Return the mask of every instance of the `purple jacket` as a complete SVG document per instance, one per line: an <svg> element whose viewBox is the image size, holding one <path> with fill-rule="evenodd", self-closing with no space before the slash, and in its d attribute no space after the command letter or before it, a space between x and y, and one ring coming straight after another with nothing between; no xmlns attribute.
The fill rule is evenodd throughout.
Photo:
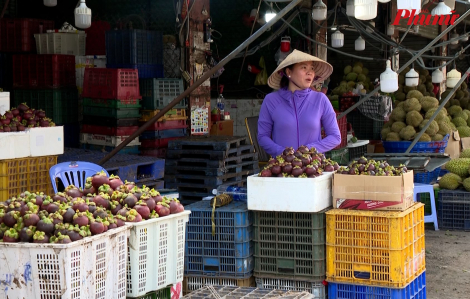
<svg viewBox="0 0 470 299"><path fill-rule="evenodd" d="M269 154L274 157L281 154L286 147L292 147L296 149L301 145L306 145L308 148L315 147L319 152L324 153L338 146L341 142L341 135L337 124L336 115L330 102L324 94L319 92L313 91L309 88L302 90L293 93L285 88L279 90L271 93L266 96L262 104L259 116L258 125L258 141L260 146ZM322 140L321 131L322 126L327 136Z"/></svg>

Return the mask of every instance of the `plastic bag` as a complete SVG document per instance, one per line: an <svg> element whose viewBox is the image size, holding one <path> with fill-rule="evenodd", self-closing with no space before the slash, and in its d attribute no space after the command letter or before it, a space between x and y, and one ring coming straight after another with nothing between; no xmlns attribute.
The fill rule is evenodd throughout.
<svg viewBox="0 0 470 299"><path fill-rule="evenodd" d="M266 67L264 59L264 56L261 56L259 63L259 67L262 69L261 72L256 75L256 77L254 85L266 85L267 83L268 76L267 75Z"/></svg>

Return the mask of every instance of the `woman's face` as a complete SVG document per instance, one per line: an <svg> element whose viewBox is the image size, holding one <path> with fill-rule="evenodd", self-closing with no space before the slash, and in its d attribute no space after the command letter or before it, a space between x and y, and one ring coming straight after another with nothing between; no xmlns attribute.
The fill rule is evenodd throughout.
<svg viewBox="0 0 470 299"><path fill-rule="evenodd" d="M315 77L314 64L311 60L307 62L303 62L295 64L291 69L286 69L286 73L291 81L293 81L295 84L290 83L289 86L290 88L293 84L295 89L305 89L310 87ZM297 83L298 87L294 85Z"/></svg>

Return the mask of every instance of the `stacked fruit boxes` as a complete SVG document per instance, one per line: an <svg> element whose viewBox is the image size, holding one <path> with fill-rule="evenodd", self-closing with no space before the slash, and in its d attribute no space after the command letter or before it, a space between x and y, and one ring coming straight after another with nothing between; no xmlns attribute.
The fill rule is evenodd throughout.
<svg viewBox="0 0 470 299"><path fill-rule="evenodd" d="M140 135L141 149L141 154L151 156L165 158L168 142L182 137L186 136L188 126L187 122L186 109L188 108L187 99L183 100L163 117L146 129L144 133ZM181 79L140 79L140 89L142 97L141 105L142 107L142 112L141 125L150 119L184 91L183 82Z"/></svg>
<svg viewBox="0 0 470 299"><path fill-rule="evenodd" d="M68 134L64 134L64 144L69 145L74 143L78 143L78 111L79 106L78 94L75 84L75 57L71 55L47 54L42 55L30 54L24 55L12 55L13 75L13 86L14 88L12 101L13 105L17 106L22 103L26 103L31 108L44 110L47 116L51 118L56 125L63 125ZM69 130L71 126L76 128L76 135L71 134Z"/></svg>
<svg viewBox="0 0 470 299"><path fill-rule="evenodd" d="M164 78L163 63L163 36L161 32L144 30L112 30L106 32L106 44L107 68L119 68L134 69L138 70L139 78Z"/></svg>
<svg viewBox="0 0 470 299"><path fill-rule="evenodd" d="M253 211L254 219L254 247L255 265L254 274L258 288L273 289L280 289L292 291L305 291L311 293L317 298L326 299L324 283L326 266L325 243L325 210L314 213L283 212L271 211Z"/></svg>
<svg viewBox="0 0 470 299"><path fill-rule="evenodd" d="M253 282L252 272L254 268L253 249L253 242L252 213L248 211L246 203L239 201L233 201L227 205L213 209L209 201L200 201L184 207L191 212L186 231L185 266L185 282L186 292L190 292L207 285L220 285L251 286Z"/></svg>
<svg viewBox="0 0 470 299"><path fill-rule="evenodd" d="M183 204L192 203L212 194L212 190L215 189L220 185L233 185L242 186L246 180L246 176L259 172L258 157L254 150L253 146L249 143L245 137L214 136L206 137L192 136L169 141L165 164L165 183L167 188L177 188L179 193L180 199Z"/></svg>
<svg viewBox="0 0 470 299"><path fill-rule="evenodd" d="M138 74L137 70L128 69L85 68L84 86L82 95L83 101L83 127L80 136L81 148L94 149L109 151L116 147L138 129L138 121L140 117L140 97ZM139 143L138 138L132 141L121 151L122 153L139 154Z"/></svg>
<svg viewBox="0 0 470 299"><path fill-rule="evenodd" d="M327 264L326 273L330 298L344 299L379 296L384 299L403 298L425 298L426 291L425 276L424 210L424 204L416 203L404 211L375 211L334 209L327 212L327 235L326 239L327 255Z"/></svg>

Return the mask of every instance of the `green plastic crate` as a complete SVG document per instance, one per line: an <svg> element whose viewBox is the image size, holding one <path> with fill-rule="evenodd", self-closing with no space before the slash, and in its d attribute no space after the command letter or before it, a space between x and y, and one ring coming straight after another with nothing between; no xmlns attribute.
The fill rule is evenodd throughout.
<svg viewBox="0 0 470 299"><path fill-rule="evenodd" d="M101 99L87 98L83 98L83 106L96 107L117 108L140 108L141 106L139 102L141 101L135 99L133 100L129 100L123 101L125 100L111 99Z"/></svg>
<svg viewBox="0 0 470 299"><path fill-rule="evenodd" d="M422 203L425 204L424 211L425 215L430 215L432 214L431 207L431 203L429 193L419 193L417 196L417 200ZM434 188L435 205L437 210L437 202L439 194L440 189L438 188Z"/></svg>
<svg viewBox="0 0 470 299"><path fill-rule="evenodd" d="M142 98L142 109L149 110L163 109L167 105L184 91L183 80L179 79L157 79L140 79L139 82L140 91ZM186 108L188 103L187 104L187 99L183 99L180 103L172 108Z"/></svg>
<svg viewBox="0 0 470 299"><path fill-rule="evenodd" d="M84 106L83 109L83 113L84 115L93 116L108 117L120 119L125 118L139 118L140 116L139 108L116 108L96 107Z"/></svg>
<svg viewBox="0 0 470 299"><path fill-rule="evenodd" d="M36 90L24 90L18 89L13 91L13 100L15 107L22 103L26 103L30 107L36 109L41 109L45 111L47 117L51 118L56 124L66 124L78 122L78 93L77 89L58 89Z"/></svg>
<svg viewBox="0 0 470 299"><path fill-rule="evenodd" d="M325 213L328 209L315 213L306 213L286 212L258 211L253 212L254 219L253 223L254 231L254 238L253 236L255 261L254 276L267 276L283 277L285 279L303 279L321 281L325 280L326 266L326 220Z"/></svg>
<svg viewBox="0 0 470 299"><path fill-rule="evenodd" d="M153 291L146 294L142 296L137 297L133 297L133 299L171 299L171 287L167 287L157 291Z"/></svg>
<svg viewBox="0 0 470 299"><path fill-rule="evenodd" d="M340 165L348 165L349 161L350 161L349 156L349 150L346 146L345 148L341 148L336 150L332 150L330 151L325 153L325 156L330 159L336 162Z"/></svg>

